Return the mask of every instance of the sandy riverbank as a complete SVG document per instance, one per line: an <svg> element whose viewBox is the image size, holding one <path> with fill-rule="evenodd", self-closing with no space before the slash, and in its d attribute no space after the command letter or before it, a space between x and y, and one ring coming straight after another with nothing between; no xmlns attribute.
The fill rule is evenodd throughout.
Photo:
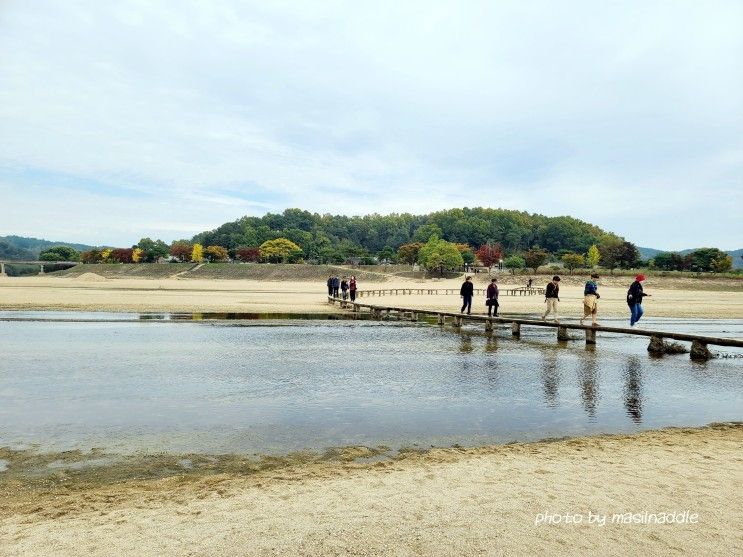
<svg viewBox="0 0 743 557"><path fill-rule="evenodd" d="M247 475L231 474L177 476L165 479L81 487L73 484L32 493L5 484L3 516L0 520L0 553L7 556L90 555L508 555L544 554L563 555L731 555L743 553L743 492L737 488L743 481L742 424L692 429L668 429L631 435L614 435L468 449L439 449L390 461L366 464L332 462L282 468ZM698 516L694 524L612 524L613 513L647 513L689 512ZM582 516L583 524L537 524L543 513ZM606 525L586 524L588 512L608 515Z"/></svg>
<svg viewBox="0 0 743 557"><path fill-rule="evenodd" d="M316 282L267 282L240 280L113 279L84 275L77 278L33 277L0 279L0 310L43 310L209 312L292 313L323 313L337 310L327 305L325 284ZM743 318L743 291L714 291L668 288L661 282L654 284L650 281L645 288L654 295L645 301L646 316L662 317L721 318ZM459 296L414 296L363 297L362 301L417 308L449 310L458 308ZM605 286L601 287L600 316L626 316L625 286ZM536 315L544 309L543 297L538 296L502 297L501 313ZM360 288L458 288L462 280L419 281L397 277L385 283L362 284ZM566 284L562 286L560 312L565 317L578 317L581 310L582 288L579 284ZM523 286L521 279L501 279L501 287ZM473 311L485 313L484 299L476 298Z"/></svg>

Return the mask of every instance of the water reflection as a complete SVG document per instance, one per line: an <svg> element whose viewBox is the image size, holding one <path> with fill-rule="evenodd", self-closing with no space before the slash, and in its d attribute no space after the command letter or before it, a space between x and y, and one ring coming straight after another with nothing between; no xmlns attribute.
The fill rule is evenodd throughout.
<svg viewBox="0 0 743 557"><path fill-rule="evenodd" d="M440 330L437 326L316 321L281 324L265 322L247 328L223 321L206 326L186 323L148 326L137 323L26 322L0 323L3 357L0 367L0 447L17 443L38 443L63 449L116 444L162 450L232 452L276 452L352 444L400 446L474 444L602 432L635 431L641 427L689 426L742 419L743 389L738 361L713 360L703 366L683 356L653 360L647 356L645 339L603 336L596 347L574 342L556 346L553 335L514 340L506 328L487 334L478 327Z"/></svg>
<svg viewBox="0 0 743 557"><path fill-rule="evenodd" d="M472 335L463 333L460 336L459 353L469 353L473 352L474 348L473 349Z"/></svg>
<svg viewBox="0 0 743 557"><path fill-rule="evenodd" d="M598 365L596 353L592 351L587 351L579 367L578 376L580 387L582 405L591 420L595 421L596 415L597 403L599 395L597 380L598 370Z"/></svg>
<svg viewBox="0 0 743 557"><path fill-rule="evenodd" d="M543 388L545 400L548 406L552 407L556 407L558 403L558 395L560 379L560 374L558 366L557 355L555 351L546 351L544 357L541 370Z"/></svg>
<svg viewBox="0 0 743 557"><path fill-rule="evenodd" d="M642 387L642 365L638 357L634 356L630 356L626 367L624 371L624 402L626 410L628 414L634 422L638 424L642 423L642 404L643 400Z"/></svg>

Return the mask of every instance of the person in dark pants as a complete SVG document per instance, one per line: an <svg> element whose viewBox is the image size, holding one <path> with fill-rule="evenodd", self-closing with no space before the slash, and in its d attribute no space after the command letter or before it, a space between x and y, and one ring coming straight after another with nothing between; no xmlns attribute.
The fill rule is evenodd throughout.
<svg viewBox="0 0 743 557"><path fill-rule="evenodd" d="M465 281L462 285L460 291L460 295L463 300L463 305L459 313L464 313L466 307L467 311L467 315L471 314L471 309L472 299L474 291L474 287L471 276L467 276Z"/></svg>
<svg viewBox="0 0 743 557"><path fill-rule="evenodd" d="M334 277L330 276L327 281L328 293L329 296L333 296L333 278Z"/></svg>
<svg viewBox="0 0 743 557"><path fill-rule="evenodd" d="M488 286L486 294L486 304L488 307L488 316L494 316L490 314L493 314L496 318L498 315L498 310L499 304L498 299L499 291L497 285L497 281L496 277L491 279L491 284Z"/></svg>
<svg viewBox="0 0 743 557"><path fill-rule="evenodd" d="M352 276L350 280L349 285L350 298L352 302L355 301L357 286L357 284L355 276Z"/></svg>
<svg viewBox="0 0 743 557"><path fill-rule="evenodd" d="M336 298L339 296L340 280L338 276L334 276L332 280L332 296Z"/></svg>
<svg viewBox="0 0 743 557"><path fill-rule="evenodd" d="M635 280L630 287L627 294L627 302L631 312L630 321L630 325L631 327L639 321L643 314L642 301L643 297L650 295L643 292L643 288L642 283L646 278L642 273L636 276Z"/></svg>
<svg viewBox="0 0 743 557"><path fill-rule="evenodd" d="M345 300L347 299L348 293L349 284L345 277L343 277L340 288L341 288L342 295L342 299Z"/></svg>

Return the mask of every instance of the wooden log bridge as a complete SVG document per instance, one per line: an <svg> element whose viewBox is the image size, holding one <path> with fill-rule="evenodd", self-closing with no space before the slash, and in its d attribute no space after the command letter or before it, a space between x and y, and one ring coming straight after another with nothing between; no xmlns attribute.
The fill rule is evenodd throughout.
<svg viewBox="0 0 743 557"><path fill-rule="evenodd" d="M494 324L510 324L513 337L520 337L522 326L546 327L556 329L558 341L570 341L569 330L584 330L586 344L596 344L597 332L613 334L623 334L650 337L648 352L660 354L665 351L664 339L692 342L690 355L692 359L705 360L712 357L707 345L743 348L743 339L714 337L691 334L645 330L633 328L612 327L583 325L575 323L565 323L545 321L540 319L532 319L501 317L489 317L485 315L469 315L453 312L375 305L328 296L329 304L339 303L341 308L351 309L357 314L363 309L368 309L372 317L379 319L395 317L399 320L405 319L417 321L421 315L436 317L438 325L444 325L449 321L456 327L461 327L465 321L473 323L483 323L486 332L492 331Z"/></svg>
<svg viewBox="0 0 743 557"><path fill-rule="evenodd" d="M393 288L390 289L357 290L356 297L362 297L404 295L459 295L459 288ZM499 296L519 296L544 295L545 288L534 288L518 287L509 289L499 288ZM486 296L486 289L474 289L474 295Z"/></svg>

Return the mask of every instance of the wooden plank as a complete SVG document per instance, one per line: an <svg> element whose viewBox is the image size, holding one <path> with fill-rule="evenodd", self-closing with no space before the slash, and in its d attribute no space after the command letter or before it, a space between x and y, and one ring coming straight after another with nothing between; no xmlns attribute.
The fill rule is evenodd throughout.
<svg viewBox="0 0 743 557"><path fill-rule="evenodd" d="M562 323L548 322L537 319L531 319L500 317L489 317L485 315L466 315L456 312L444 312L435 310L415 309L399 307L383 307L359 303L358 306L373 309L401 312L414 312L420 315L440 316L455 318L475 322L487 322L505 324L514 324L541 327L570 329L588 331L595 334L590 337L595 338L596 332L651 337L655 336L660 338L692 342L696 341L702 344L743 348L743 339L705 336L692 334L619 327L593 326L561 322ZM333 302L340 299L329 297L329 301Z"/></svg>

